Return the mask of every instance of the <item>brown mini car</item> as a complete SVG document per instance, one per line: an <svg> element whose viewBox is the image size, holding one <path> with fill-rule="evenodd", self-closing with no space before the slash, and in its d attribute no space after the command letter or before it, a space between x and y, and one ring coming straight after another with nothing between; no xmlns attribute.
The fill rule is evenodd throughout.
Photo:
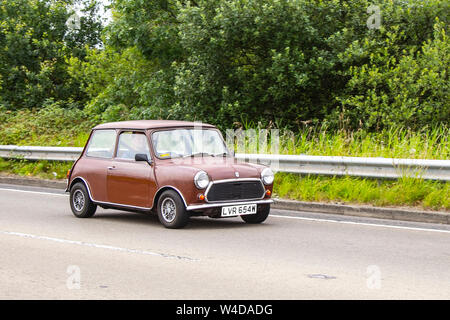
<svg viewBox="0 0 450 320"><path fill-rule="evenodd" d="M68 183L66 191L70 192L70 206L75 217L84 218L93 216L97 207L134 211L157 212L160 222L168 228L180 228L187 224L190 216L203 215L215 218L239 216L247 223L261 223L266 219L270 211L271 197L274 175L270 169L262 165L238 162L228 149L219 130L212 125L181 121L141 120L107 123L96 126L92 131L80 157L74 164L68 174Z"/></svg>

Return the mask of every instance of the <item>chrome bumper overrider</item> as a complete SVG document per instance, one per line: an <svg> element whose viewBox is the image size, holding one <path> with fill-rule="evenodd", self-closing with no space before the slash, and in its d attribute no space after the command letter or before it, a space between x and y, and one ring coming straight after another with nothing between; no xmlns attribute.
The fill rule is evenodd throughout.
<svg viewBox="0 0 450 320"><path fill-rule="evenodd" d="M252 201L252 200L236 202L229 202L213 203L209 203L197 205L190 205L186 207L186 210L190 211L191 210L199 210L217 207L232 206L236 205L251 204L269 204L275 202L271 199L266 199L262 200L256 200Z"/></svg>

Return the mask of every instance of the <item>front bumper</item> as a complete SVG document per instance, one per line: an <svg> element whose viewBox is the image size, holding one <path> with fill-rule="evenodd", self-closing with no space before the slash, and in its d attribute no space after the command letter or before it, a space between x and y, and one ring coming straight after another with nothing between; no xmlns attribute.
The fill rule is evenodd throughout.
<svg viewBox="0 0 450 320"><path fill-rule="evenodd" d="M197 205L190 205L186 207L186 210L190 211L195 210L200 210L214 208L220 207L237 205L250 204L270 204L274 202L272 199L265 199L261 200L252 200L236 202L228 202L212 203L208 203Z"/></svg>

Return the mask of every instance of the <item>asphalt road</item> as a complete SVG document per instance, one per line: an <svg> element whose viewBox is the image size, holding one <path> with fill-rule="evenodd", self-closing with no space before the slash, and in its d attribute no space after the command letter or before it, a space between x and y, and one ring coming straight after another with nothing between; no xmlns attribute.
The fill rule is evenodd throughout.
<svg viewBox="0 0 450 320"><path fill-rule="evenodd" d="M179 230L164 229L155 215L99 209L94 217L89 219L77 219L71 214L67 195L58 190L4 185L0 185L0 299L429 299L450 299L450 226L412 223L275 210L263 225L247 225L238 218L219 219L193 218L187 228Z"/></svg>

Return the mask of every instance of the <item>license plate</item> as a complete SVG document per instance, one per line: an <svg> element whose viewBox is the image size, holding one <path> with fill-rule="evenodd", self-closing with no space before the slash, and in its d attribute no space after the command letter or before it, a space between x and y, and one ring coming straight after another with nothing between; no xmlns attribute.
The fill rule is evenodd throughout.
<svg viewBox="0 0 450 320"><path fill-rule="evenodd" d="M257 204L244 204L246 205L227 206L222 208L221 216L224 217L236 216L243 215L256 214L257 212Z"/></svg>

